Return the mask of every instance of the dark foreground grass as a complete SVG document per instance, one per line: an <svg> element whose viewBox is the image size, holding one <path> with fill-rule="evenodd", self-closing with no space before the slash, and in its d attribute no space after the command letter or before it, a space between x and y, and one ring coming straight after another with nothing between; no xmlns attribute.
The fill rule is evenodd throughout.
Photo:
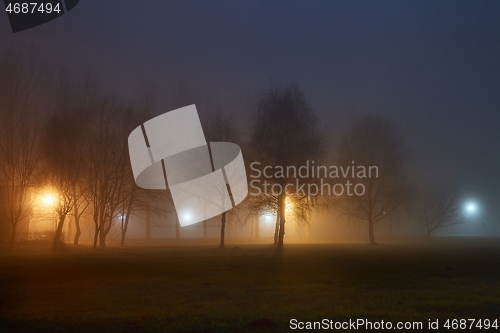
<svg viewBox="0 0 500 333"><path fill-rule="evenodd" d="M59 256L17 254L0 256L0 331L11 332L227 332L288 331L291 317L303 321L317 321L322 319L343 320L362 318L389 321L422 321L426 326L429 319L464 318L483 318L495 319L500 317L500 240L459 239L405 244L392 244L375 246L347 244L313 244L287 245L282 256L275 255L273 248L267 245L243 245L220 250L211 245L173 246L136 246L124 249L113 248L95 251L89 248L69 248Z"/></svg>

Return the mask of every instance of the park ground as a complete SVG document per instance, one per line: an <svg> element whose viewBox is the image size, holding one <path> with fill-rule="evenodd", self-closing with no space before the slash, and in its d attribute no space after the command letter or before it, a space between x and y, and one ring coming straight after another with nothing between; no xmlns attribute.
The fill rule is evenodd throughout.
<svg viewBox="0 0 500 333"><path fill-rule="evenodd" d="M289 322L293 317L300 321L318 321L326 318L339 321L362 318L377 321L413 321L444 320L453 318L500 319L500 239L462 238L449 238L390 243L373 246L362 244L286 244L283 254L277 255L271 245L231 241L225 250L218 249L216 243L158 241L149 243L131 242L123 249L111 243L107 249L94 250L85 246L68 246L58 255L48 254L49 244L41 242L20 243L15 250L0 256L0 332L272 332L289 331Z"/></svg>

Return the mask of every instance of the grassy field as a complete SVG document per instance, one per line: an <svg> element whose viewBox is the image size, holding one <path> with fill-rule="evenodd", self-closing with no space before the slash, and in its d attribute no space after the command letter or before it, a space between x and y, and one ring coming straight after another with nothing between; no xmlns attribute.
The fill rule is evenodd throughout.
<svg viewBox="0 0 500 333"><path fill-rule="evenodd" d="M232 244L222 251L213 244L136 243L124 249L113 247L103 250L69 246L61 255L53 256L46 253L47 244L20 244L16 251L0 256L0 332L227 332L289 331L289 320L295 318L301 321L344 320L361 318L389 321L421 321L427 324L428 319L465 318L500 318L500 240L471 238L385 244L377 246L358 244L287 244L284 253L278 257L271 246L263 244Z"/></svg>

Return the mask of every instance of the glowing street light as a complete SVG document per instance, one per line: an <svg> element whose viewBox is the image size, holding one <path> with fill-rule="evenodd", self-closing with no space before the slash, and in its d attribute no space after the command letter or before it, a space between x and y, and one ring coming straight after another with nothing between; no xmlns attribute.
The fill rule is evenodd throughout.
<svg viewBox="0 0 500 333"><path fill-rule="evenodd" d="M466 210L467 208L467 212L472 213L476 211L476 206L473 204L468 204Z"/></svg>
<svg viewBox="0 0 500 333"><path fill-rule="evenodd" d="M271 213L267 212L262 215L263 220L267 223L271 223L273 220L273 215Z"/></svg>
<svg viewBox="0 0 500 333"><path fill-rule="evenodd" d="M287 197L285 205L285 212L288 213L290 212L293 207L293 204Z"/></svg>
<svg viewBox="0 0 500 333"><path fill-rule="evenodd" d="M465 210L467 214L472 215L476 213L477 213L478 209L478 205L476 203L472 202L469 202L465 204Z"/></svg>
<svg viewBox="0 0 500 333"><path fill-rule="evenodd" d="M472 201L465 203L465 210L466 214L472 217L478 214L479 208L478 204ZM482 223L483 235L484 236L486 236L485 224L484 220Z"/></svg>
<svg viewBox="0 0 500 333"><path fill-rule="evenodd" d="M43 203L48 206L52 206L55 202L55 200L53 196L54 195L47 194L49 195L44 196L42 199Z"/></svg>

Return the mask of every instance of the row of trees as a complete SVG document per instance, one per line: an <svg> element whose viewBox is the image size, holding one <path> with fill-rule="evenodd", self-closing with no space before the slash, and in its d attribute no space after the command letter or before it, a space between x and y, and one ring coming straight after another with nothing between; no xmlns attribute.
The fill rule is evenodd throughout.
<svg viewBox="0 0 500 333"><path fill-rule="evenodd" d="M53 244L53 252L58 250L65 225L71 215L76 231L72 244L78 245L81 232L81 217L91 218L94 228L93 247L105 247L107 237L114 225L119 224L121 233L121 243L123 247L131 216L140 213L146 216L147 229L153 214L166 216L170 199L168 191L143 190L135 185L129 158L127 139L132 130L157 114L157 101L150 89L142 89L134 101L126 102L112 94L104 93L97 76L90 71L74 75L62 70L58 71L42 60L36 49L28 49L14 44L0 59L0 124L1 128L0 149L0 223L0 234L9 229L9 246L13 248L20 223L32 216L35 194L41 189L49 189L55 196L53 212L57 221ZM234 118L217 110L208 118L204 128L208 141L241 142ZM193 103L191 93L185 85L179 84L170 97L169 107L173 109ZM226 214L222 214L221 244L223 248ZM176 218L176 237L180 239L180 226ZM233 214L235 218L240 219L237 214Z"/></svg>
<svg viewBox="0 0 500 333"><path fill-rule="evenodd" d="M362 195L350 195L346 192L339 196L312 196L300 194L297 188L298 175L280 174L276 177L261 179L260 185L265 180L272 185L276 184L283 192L275 194L262 188L259 196L248 198L248 206L253 213L260 214L263 210L276 214L275 241L278 250L282 250L286 224L288 217L300 224L308 224L313 210L333 209L367 223L370 244L376 244L374 230L374 225L399 209L404 209L419 223L425 227L428 236L437 229L466 222L466 217L460 193L455 188L443 186L432 188L410 182L407 168L409 153L399 132L392 122L382 117L368 116L356 122L343 133L334 154L333 164L344 168L353 167L353 163L364 166L376 166L378 169L376 177L359 178L355 173L347 172L341 181L353 184L362 184L366 192ZM318 121L308 105L303 94L295 84L284 88L272 88L264 92L257 105L249 146L250 161L258 161L267 166L291 166L296 168L305 165L307 161L315 161L317 166L327 160L324 137L317 125ZM300 185L315 185L320 188L320 178L300 178ZM334 186L336 179L325 179L329 186Z"/></svg>
<svg viewBox="0 0 500 333"><path fill-rule="evenodd" d="M48 188L55 194L54 209L57 220L53 250L59 246L63 228L68 216L73 215L76 229L74 244L78 244L81 232L80 219L84 213L91 214L94 225L94 247L105 247L106 238L119 215L121 218L123 243L130 216L138 210L148 210L154 213L164 213L164 209L150 204L154 199L166 195L155 191L144 191L136 186L133 179L128 155L127 138L130 131L152 115L154 104L147 96L138 102L123 103L115 95L103 93L97 78L89 72L74 79L62 71L56 72L47 63L43 62L35 50L14 46L2 58L0 64L0 162L1 208L2 220L7 221L10 228L9 246L13 246L20 221L29 217L32 212L33 202L37 189Z"/></svg>
<svg viewBox="0 0 500 333"><path fill-rule="evenodd" d="M65 222L72 215L76 231L73 243L77 246L81 232L80 220L84 214L91 217L94 228L93 247L105 247L107 236L114 225L119 221L122 247L130 220L133 213L167 214L165 201L169 199L168 191L145 191L136 186L132 174L128 153L127 138L130 131L156 114L156 101L147 89L134 101L126 102L114 95L103 92L96 77L89 72L74 78L62 71L56 72L38 56L36 50L13 46L0 60L0 201L1 227L10 229L9 245L13 246L20 221L30 216L34 189L50 187L57 195L54 210L57 217L57 224L52 251L57 251ZM380 171L377 178L352 178L349 172L344 180L363 184L367 192L361 196L314 196L298 194L296 186L297 174L264 179L272 185L277 185L286 190L277 194L262 189L260 196L250 196L234 211L222 213L220 246L224 248L224 239L227 214L234 214L239 220L242 211L247 218L268 213L276 216L274 242L279 250L283 249L286 222L291 221L308 226L313 211L321 209L335 209L345 214L367 222L370 243L375 244L374 225L401 207L409 207L414 217L425 226L428 234L440 227L464 222L465 218L460 206L460 194L453 189L419 192L410 184L406 168L408 152L396 127L388 120L378 117L368 117L357 122L344 133L334 154L333 164L346 167L354 161L359 165L375 165ZM328 161L324 134L319 129L318 120L307 103L303 93L295 84L287 87L271 87L262 93L252 112L253 121L248 139L241 136L234 118L219 111L205 119L204 129L208 142L235 142L243 148L245 162L258 161L265 166L302 166L307 161L314 161L318 164ZM180 86L179 91L174 92L171 104L172 109L193 103L185 87ZM300 184L319 184L319 178L300 179ZM180 237L179 225L177 220L175 236ZM328 179L332 186L335 180Z"/></svg>
<svg viewBox="0 0 500 333"><path fill-rule="evenodd" d="M18 50L10 49L0 60L0 179L1 189L0 193L3 227L12 229L8 244L13 245L18 225L20 221L28 217L30 213L31 199L29 192L37 173L37 166L41 155L38 146L38 138L40 133L39 122L38 104L44 97L45 78L48 72L46 64L42 63L33 50L22 52Z"/></svg>

